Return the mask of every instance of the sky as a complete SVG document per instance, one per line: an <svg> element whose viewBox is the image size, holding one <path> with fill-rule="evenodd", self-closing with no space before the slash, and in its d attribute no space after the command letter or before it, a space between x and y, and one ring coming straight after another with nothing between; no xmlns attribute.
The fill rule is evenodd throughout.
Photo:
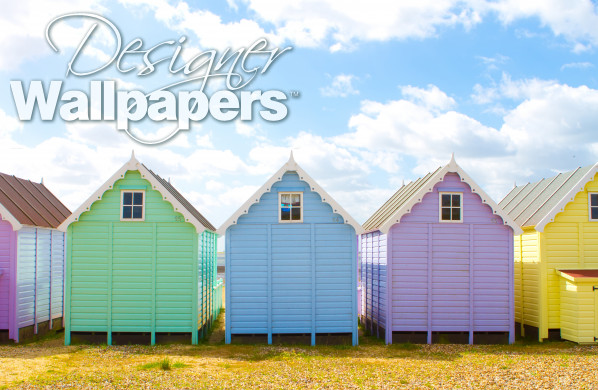
<svg viewBox="0 0 598 390"><path fill-rule="evenodd" d="M495 0L371 1L299 0L288 2L270 0L184 1L154 0L23 0L4 2L0 20L0 171L43 183L73 211L129 159L132 150L140 161L175 185L215 226L219 226L286 162L292 149L296 161L361 224L401 186L448 162L453 152L457 161L497 203L514 186L598 162L598 6L590 0ZM151 58L167 58L148 75L138 75L144 67L142 54L125 54L119 65L111 59L137 38L145 51L163 42L183 40L178 66L189 63L195 57L211 50L219 54L248 48L261 37L268 41L267 49L283 51L264 72L264 55L248 60L248 66L261 69L241 91L283 91L287 115L277 122L263 119L255 108L251 120L218 120L208 114L204 120L192 122L189 130L174 131L176 123L146 119L129 122L129 133L118 129L114 121L81 121L59 115L44 121L34 107L32 120L20 120L10 82L21 81L26 91L32 81L40 80L47 89L51 80L62 81L62 93L79 90L90 96L91 81L115 80L118 90L150 92L190 77L168 68L174 45L157 47ZM118 34L101 22L77 56L77 48L93 24L91 16L62 19L51 25L50 34L56 52L46 38L46 28L53 19L71 13L94 14L113 24ZM213 77L204 88L207 96L228 89L224 78ZM172 92L197 90L197 83L187 82ZM88 113L100 112L100 106L91 99ZM136 141L159 141L174 133L168 141L152 145Z"/></svg>

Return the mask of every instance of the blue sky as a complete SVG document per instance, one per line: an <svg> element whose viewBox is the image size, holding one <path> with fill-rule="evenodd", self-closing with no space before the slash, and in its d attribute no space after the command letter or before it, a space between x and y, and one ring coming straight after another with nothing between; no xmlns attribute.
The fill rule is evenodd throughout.
<svg viewBox="0 0 598 390"><path fill-rule="evenodd" d="M27 0L5 4L0 23L0 171L35 180L42 179L73 211L129 158L132 148L140 160L164 177L168 178L218 227L287 160L292 149L298 162L359 222L363 222L401 185L447 162L454 151L458 162L498 202L512 186L598 161L598 81L597 77L598 9L592 1L417 1L312 1L230 0L223 2L148 0L61 0L55 1ZM161 66L148 78L118 71L114 65L90 77L65 76L68 63L90 24L78 18L56 24L51 35L60 52L54 53L45 39L45 26L56 16L74 12L91 12L107 18L119 28L124 44L141 37L145 47L186 36L185 55L205 50L248 47L258 38L267 38L272 48L293 47L245 89L250 90L279 90L289 94L287 118L277 123L263 120L220 122L209 118L176 135L170 142L153 146L140 145L110 122L65 122L58 116L52 121L18 121L9 81L63 80L65 90L89 90L89 81L115 79L122 90L150 91L180 78ZM79 58L77 65L90 69L104 63L116 49L113 37L100 27L97 37ZM168 124L144 120L133 124L137 135L153 139L169 131ZM224 88L218 80L207 87L208 94ZM132 66L140 65L140 57L129 57L125 62ZM299 97L290 97L291 91L299 91Z"/></svg>

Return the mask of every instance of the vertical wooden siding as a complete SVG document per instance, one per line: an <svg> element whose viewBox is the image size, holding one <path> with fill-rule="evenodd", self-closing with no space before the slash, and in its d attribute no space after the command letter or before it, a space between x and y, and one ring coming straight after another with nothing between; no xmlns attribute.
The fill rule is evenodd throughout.
<svg viewBox="0 0 598 390"><path fill-rule="evenodd" d="M582 280L577 282L573 282L560 277L560 312L561 338L580 343L594 343L597 335L596 310L598 303L598 291L593 289L595 282L586 282Z"/></svg>
<svg viewBox="0 0 598 390"><path fill-rule="evenodd" d="M37 324L62 317L63 313L63 286L64 248L65 234L51 229L25 227L17 232L16 285L16 315L15 330L33 325L35 334L37 332ZM16 333L15 338L18 342Z"/></svg>
<svg viewBox="0 0 598 390"><path fill-rule="evenodd" d="M36 286L35 282L36 278L36 229L24 227L18 232L17 239L17 293L16 297L17 317L17 329L34 324Z"/></svg>
<svg viewBox="0 0 598 390"><path fill-rule="evenodd" d="M539 233L534 230L525 229L523 234L514 238L515 280L515 320L522 325L529 325L540 328L540 260L538 242Z"/></svg>
<svg viewBox="0 0 598 390"><path fill-rule="evenodd" d="M174 211L170 203L163 200L160 193L152 189L149 182L141 178L138 171L128 171L124 178L116 182L113 189L106 191L101 199L94 203L90 211L82 214L79 220L71 225L71 239L70 289L67 293L70 304L69 331L134 332L196 332L199 326L207 321L208 317L205 313L208 298L204 291L200 273L209 268L206 262L215 261L215 234L208 232L199 237L191 224L183 222L182 215ZM127 188L146 189L145 221L120 221L120 203L121 189ZM203 239L206 246L200 246ZM206 249L211 240L210 249Z"/></svg>
<svg viewBox="0 0 598 390"><path fill-rule="evenodd" d="M9 309L10 303L9 299L11 295L10 293L11 271L11 247L13 239L12 238L14 233L11 224L0 219L0 273L3 273L0 276L0 329L4 330L9 328Z"/></svg>
<svg viewBox="0 0 598 390"><path fill-rule="evenodd" d="M598 241L598 222L589 220L588 201L588 192L598 192L598 177L594 177L593 181L586 184L584 190L577 193L574 199L565 207L564 211L558 214L553 222L548 224L541 235L545 241L545 254L546 258L541 260L546 268L546 280L541 282L546 284L547 294L545 298L547 307L547 323L542 328L549 329L555 329L560 328L560 278L554 270L561 269L588 268L598 268L598 245L594 244Z"/></svg>
<svg viewBox="0 0 598 390"><path fill-rule="evenodd" d="M493 214L489 206L483 204L479 196L471 192L470 187L461 181L457 174L446 174L443 181L437 184L432 192L425 195L422 202L413 207L412 211L391 228L392 244L392 287L393 331L503 331L512 333L510 291L512 287L510 280L513 258L510 242L513 238L512 228L504 225L501 218ZM463 223L439 223L439 192L439 191L463 192Z"/></svg>
<svg viewBox="0 0 598 390"><path fill-rule="evenodd" d="M216 261L217 255L217 235L206 230L199 236L198 251L198 268L200 272L200 276L198 279L198 328L201 328L212 323L215 311L214 308L214 288L216 284L216 271L217 265Z"/></svg>
<svg viewBox="0 0 598 390"><path fill-rule="evenodd" d="M387 247L387 235L377 231L361 235L361 260L362 292L365 304L364 313L365 325L368 326L371 333L381 337L381 328L386 329L386 299L387 295L386 290L386 281L387 259L386 255Z"/></svg>
<svg viewBox="0 0 598 390"><path fill-rule="evenodd" d="M259 203L253 205L247 214L239 218L239 222L228 229L226 234L227 246L226 255L227 267L226 292L227 306L227 343L232 334L268 334L270 342L272 333L311 333L315 343L315 333L356 332L356 242L354 228L344 224L340 216L333 213L331 208L294 173L286 173L282 180L274 185L271 191L263 195ZM278 223L278 190L283 191L304 191L303 223Z"/></svg>

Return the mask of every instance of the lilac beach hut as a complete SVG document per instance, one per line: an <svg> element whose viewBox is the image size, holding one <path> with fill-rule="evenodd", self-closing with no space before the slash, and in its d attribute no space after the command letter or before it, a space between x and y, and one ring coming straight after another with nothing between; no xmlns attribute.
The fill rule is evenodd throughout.
<svg viewBox="0 0 598 390"><path fill-rule="evenodd" d="M56 229L71 213L42 183L37 183L0 173L0 339L11 339L17 342L27 336L62 327L65 251L65 234Z"/></svg>
<svg viewBox="0 0 598 390"><path fill-rule="evenodd" d="M388 342L436 342L441 341L477 343L482 342L514 342L514 287L513 236L522 232L509 216L466 174L453 158L447 165L419 179L401 187L363 226L366 232L360 236L360 268L362 295L362 310L361 321L368 330Z"/></svg>

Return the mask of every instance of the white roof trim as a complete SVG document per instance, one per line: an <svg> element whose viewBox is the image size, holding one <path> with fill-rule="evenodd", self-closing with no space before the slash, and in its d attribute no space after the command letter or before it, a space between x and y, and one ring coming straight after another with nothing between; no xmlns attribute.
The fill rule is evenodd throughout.
<svg viewBox="0 0 598 390"><path fill-rule="evenodd" d="M4 220L11 224L13 231L17 231L21 229L23 226L2 204L0 204L0 216L1 220Z"/></svg>
<svg viewBox="0 0 598 390"><path fill-rule="evenodd" d="M538 222L535 227L535 230L539 232L543 232L545 227L548 223L553 222L557 214L563 211L568 203L574 200L575 197L578 192L583 191L587 183L593 180L594 177L598 171L598 163L596 163L571 189L551 210L551 211Z"/></svg>
<svg viewBox="0 0 598 390"><path fill-rule="evenodd" d="M201 234L207 228L198 220L175 198L170 194L162 184L158 182L152 174L135 157L133 152L130 160L126 163L109 179L95 192L75 211L57 228L65 232L70 224L77 221L82 213L89 211L93 203L101 199L105 192L113 188L114 183L124 177L127 171L139 171L141 175L145 180L149 181L153 189L159 191L164 200L170 202L175 211L183 215L186 222L190 223L195 226L197 234Z"/></svg>
<svg viewBox="0 0 598 390"><path fill-rule="evenodd" d="M297 164L293 157L293 153L291 152L289 160L261 187L229 218L217 229L217 234L224 235L228 227L237 223L238 219L243 215L248 213L250 207L254 204L259 202L262 195L267 192L270 192L273 185L277 182L282 180L283 175L287 172L292 171L297 172L301 180L309 184L311 191L318 193L321 197L323 202L329 204L332 208L334 213L341 215L344 219L344 223L352 225L357 235L363 233L363 227L353 218L325 191Z"/></svg>
<svg viewBox="0 0 598 390"><path fill-rule="evenodd" d="M522 229L515 223L513 219L498 206L470 177L456 162L453 154L449 163L440 169L436 174L429 178L426 184L416 193L412 195L410 199L397 210L381 225L379 229L382 233L387 234L392 226L400 221L403 216L411 212L413 206L421 202L426 194L433 191L434 186L443 180L444 176L448 173L456 173L460 176L461 180L469 185L473 193L477 194L481 199L483 203L489 205L494 214L500 216L505 224L511 227L515 235L523 234Z"/></svg>

